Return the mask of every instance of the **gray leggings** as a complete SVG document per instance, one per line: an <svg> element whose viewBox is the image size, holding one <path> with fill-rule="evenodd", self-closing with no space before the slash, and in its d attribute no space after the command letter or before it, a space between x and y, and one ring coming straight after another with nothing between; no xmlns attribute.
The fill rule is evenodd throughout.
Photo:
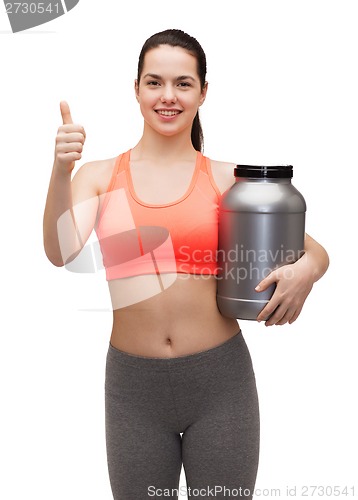
<svg viewBox="0 0 358 500"><path fill-rule="evenodd" d="M193 498L205 499L220 498L252 498L257 473L259 456L259 408L255 377L250 354L243 336L241 330L230 339L211 349L188 355L172 358L156 358L133 355L119 350L109 344L106 365L105 390L105 417L108 470L114 500L138 500L164 498L180 499ZM186 486L178 487L182 464L185 472Z"/></svg>

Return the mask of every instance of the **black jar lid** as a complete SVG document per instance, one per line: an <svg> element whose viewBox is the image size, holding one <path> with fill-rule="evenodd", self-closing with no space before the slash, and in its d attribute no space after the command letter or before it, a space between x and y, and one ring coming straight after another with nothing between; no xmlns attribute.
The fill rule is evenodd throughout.
<svg viewBox="0 0 358 500"><path fill-rule="evenodd" d="M237 177L265 178L293 178L293 166L291 165L270 166L258 165L237 165L234 169L234 176Z"/></svg>

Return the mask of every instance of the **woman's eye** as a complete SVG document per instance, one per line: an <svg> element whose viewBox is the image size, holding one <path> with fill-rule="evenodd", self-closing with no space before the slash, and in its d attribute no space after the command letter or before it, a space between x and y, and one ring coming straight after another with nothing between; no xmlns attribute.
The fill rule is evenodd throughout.
<svg viewBox="0 0 358 500"><path fill-rule="evenodd" d="M159 85L159 82L155 81L150 81L146 84L149 85L154 86Z"/></svg>
<svg viewBox="0 0 358 500"><path fill-rule="evenodd" d="M192 86L189 84L191 83L185 82L181 82L180 81L179 86L188 87Z"/></svg>

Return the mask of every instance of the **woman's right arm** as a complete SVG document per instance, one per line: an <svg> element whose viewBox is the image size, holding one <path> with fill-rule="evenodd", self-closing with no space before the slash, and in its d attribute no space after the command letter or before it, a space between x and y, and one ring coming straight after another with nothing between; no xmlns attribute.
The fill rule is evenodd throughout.
<svg viewBox="0 0 358 500"><path fill-rule="evenodd" d="M73 123L69 107L66 101L61 101L60 106L63 123L59 128L56 139L55 156L46 202L43 221L43 233L45 253L50 261L56 266L62 266L71 261L78 255L93 229L96 218L98 206L98 191L95 173L96 162L85 163L71 181L71 176L75 165L75 161L80 159L86 136L83 126Z"/></svg>

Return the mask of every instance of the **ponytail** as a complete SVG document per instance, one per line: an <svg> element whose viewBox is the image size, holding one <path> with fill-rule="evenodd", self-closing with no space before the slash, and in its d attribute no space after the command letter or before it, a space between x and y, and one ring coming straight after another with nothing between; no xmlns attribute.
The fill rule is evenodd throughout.
<svg viewBox="0 0 358 500"><path fill-rule="evenodd" d="M198 151L203 152L203 145L204 147L203 140L203 133L199 116L199 111L198 111L193 121L191 132L191 139L194 149Z"/></svg>

